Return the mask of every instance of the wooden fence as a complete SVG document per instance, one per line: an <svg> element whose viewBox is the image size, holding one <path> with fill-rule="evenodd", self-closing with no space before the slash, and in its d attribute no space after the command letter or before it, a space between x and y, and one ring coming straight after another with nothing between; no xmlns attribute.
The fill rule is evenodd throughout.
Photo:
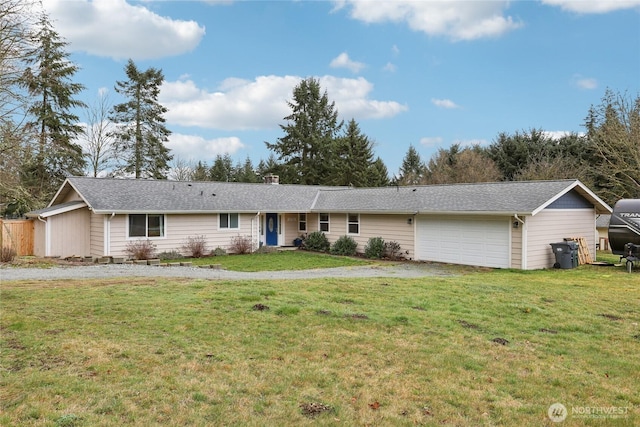
<svg viewBox="0 0 640 427"><path fill-rule="evenodd" d="M34 225L33 220L4 220L0 219L0 248L7 247L13 248L18 256L33 255L34 251Z"/></svg>

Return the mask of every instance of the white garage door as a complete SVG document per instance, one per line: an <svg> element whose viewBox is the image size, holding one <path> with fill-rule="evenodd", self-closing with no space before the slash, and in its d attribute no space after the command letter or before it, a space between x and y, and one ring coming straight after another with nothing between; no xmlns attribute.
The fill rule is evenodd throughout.
<svg viewBox="0 0 640 427"><path fill-rule="evenodd" d="M420 260L501 268L510 268L509 256L510 250L510 220L506 218L499 219L487 217L451 217L417 216L416 258Z"/></svg>

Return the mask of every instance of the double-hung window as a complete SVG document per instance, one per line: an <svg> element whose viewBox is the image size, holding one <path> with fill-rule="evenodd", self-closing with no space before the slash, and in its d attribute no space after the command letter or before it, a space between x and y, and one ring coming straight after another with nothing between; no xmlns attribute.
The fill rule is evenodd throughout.
<svg viewBox="0 0 640 427"><path fill-rule="evenodd" d="M319 216L319 230L322 232L328 233L329 231L329 214L327 213L320 213Z"/></svg>
<svg viewBox="0 0 640 427"><path fill-rule="evenodd" d="M238 213L219 213L219 229L239 229L239 217Z"/></svg>
<svg viewBox="0 0 640 427"><path fill-rule="evenodd" d="M347 217L347 228L348 234L359 234L359 214L348 214Z"/></svg>
<svg viewBox="0 0 640 427"><path fill-rule="evenodd" d="M298 230L302 232L305 232L307 229L307 218L306 213L300 213L298 219Z"/></svg>
<svg viewBox="0 0 640 427"><path fill-rule="evenodd" d="M129 214L129 238L138 237L147 237L145 238L161 237L165 237L165 216L161 214Z"/></svg>

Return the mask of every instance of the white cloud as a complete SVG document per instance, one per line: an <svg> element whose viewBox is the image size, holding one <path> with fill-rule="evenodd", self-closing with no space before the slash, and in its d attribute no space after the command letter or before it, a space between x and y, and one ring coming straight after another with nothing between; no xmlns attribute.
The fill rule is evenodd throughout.
<svg viewBox="0 0 640 427"><path fill-rule="evenodd" d="M352 73L358 73L367 66L363 63L351 60L346 52L343 52L331 61L330 67L335 68L345 68L349 69Z"/></svg>
<svg viewBox="0 0 640 427"><path fill-rule="evenodd" d="M384 72L385 71L390 72L395 72L397 68L393 63L389 62L383 67Z"/></svg>
<svg viewBox="0 0 640 427"><path fill-rule="evenodd" d="M592 90L597 88L598 86L597 80L594 78L585 77L578 74L575 74L571 80L572 84L576 86L581 89L588 90Z"/></svg>
<svg viewBox="0 0 640 427"><path fill-rule="evenodd" d="M558 140L564 137L570 136L571 135L575 133L576 132L566 131L543 131L543 133L546 137L551 139L554 140ZM583 133L578 133L579 136L583 136L585 134Z"/></svg>
<svg viewBox="0 0 640 427"><path fill-rule="evenodd" d="M440 108L449 109L456 109L461 107L449 99L438 99L432 98L431 101L434 105Z"/></svg>
<svg viewBox="0 0 640 427"><path fill-rule="evenodd" d="M199 88L192 80L169 82L164 82L161 88L159 102L169 109L165 116L169 123L187 126L226 130L275 129L291 111L287 103L291 99L293 90L303 78L295 76L270 76L259 76L252 81L233 78L225 80L215 92ZM379 101L368 98L374 86L363 78L351 79L325 76L318 78L322 91L326 90L330 101L334 101L340 116L349 119L378 119L392 117L407 110L408 107L394 101Z"/></svg>
<svg viewBox="0 0 640 427"><path fill-rule="evenodd" d="M238 137L227 137L211 139L206 139L200 136L174 133L169 136L169 141L165 144L171 150L171 154L176 158L182 159L188 161L195 161L202 160L210 163L217 155L232 154L245 147Z"/></svg>
<svg viewBox="0 0 640 427"><path fill-rule="evenodd" d="M72 1L58 0L44 0L44 6L51 18L57 31L70 43L69 48L74 51L82 51L93 55L121 59L131 58L135 60L158 58L178 55L192 50L198 45L205 33L205 28L193 21L176 20L158 15L143 6L129 4L124 0L76 0Z"/></svg>
<svg viewBox="0 0 640 427"><path fill-rule="evenodd" d="M434 36L444 36L456 41L498 36L521 27L522 23L516 21L510 16L504 16L504 10L508 7L509 1L453 1L449 0L433 1L398 0L394 1L375 1L341 0L335 2L335 10L350 8L350 17L369 23L382 23L386 22L405 23L413 30L422 32Z"/></svg>
<svg viewBox="0 0 640 427"><path fill-rule="evenodd" d="M542 0L543 3L552 6L557 6L564 10L584 14L598 14L607 13L618 10L623 10L636 8L640 10L640 0Z"/></svg>
<svg viewBox="0 0 640 427"><path fill-rule="evenodd" d="M439 146L442 142L443 141L442 137L424 137L420 139L420 144L427 147L434 147Z"/></svg>

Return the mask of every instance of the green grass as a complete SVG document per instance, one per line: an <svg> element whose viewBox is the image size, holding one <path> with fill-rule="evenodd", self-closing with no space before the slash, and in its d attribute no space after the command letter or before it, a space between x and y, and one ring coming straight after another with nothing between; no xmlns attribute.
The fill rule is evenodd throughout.
<svg viewBox="0 0 640 427"><path fill-rule="evenodd" d="M363 259L336 256L305 251L295 250L297 251L277 251L266 253L256 253L245 255L231 255L188 259L195 265L219 264L224 268L231 271L251 272L262 271L299 270L322 268L329 268L355 266L372 264L372 261Z"/></svg>
<svg viewBox="0 0 640 427"><path fill-rule="evenodd" d="M459 276L416 279L332 279L297 281L217 281L144 278L94 281L4 282L1 287L0 352L0 426L304 425L556 425L547 418L548 405L559 401L569 409L586 407L627 408L622 418L602 420L571 415L563 425L637 425L640 421L640 273L627 274L624 268L585 266L569 270L526 271L465 269ZM493 341L497 338L508 341L505 346Z"/></svg>

